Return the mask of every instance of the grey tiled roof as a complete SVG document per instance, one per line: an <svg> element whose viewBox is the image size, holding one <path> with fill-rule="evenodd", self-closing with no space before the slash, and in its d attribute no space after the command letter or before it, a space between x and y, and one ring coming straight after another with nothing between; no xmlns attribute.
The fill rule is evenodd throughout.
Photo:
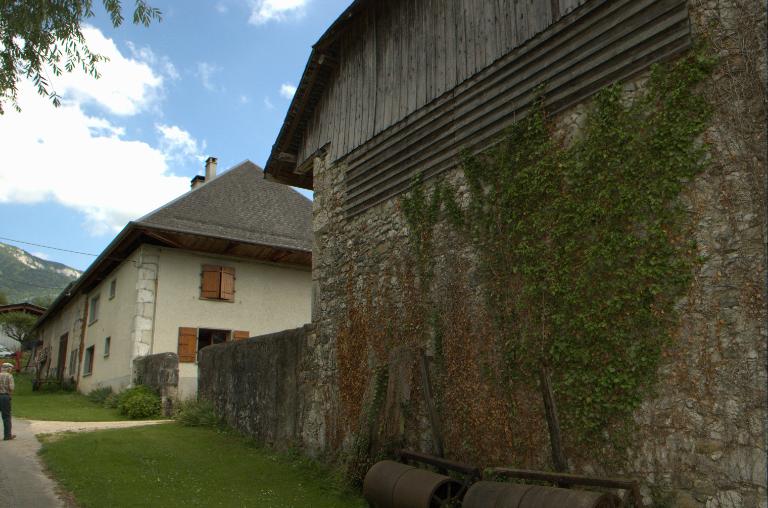
<svg viewBox="0 0 768 508"><path fill-rule="evenodd" d="M134 222L134 224L168 230L210 236L232 240L311 252L312 242L312 202L288 186L264 180L263 170L250 161L245 161L204 184Z"/></svg>

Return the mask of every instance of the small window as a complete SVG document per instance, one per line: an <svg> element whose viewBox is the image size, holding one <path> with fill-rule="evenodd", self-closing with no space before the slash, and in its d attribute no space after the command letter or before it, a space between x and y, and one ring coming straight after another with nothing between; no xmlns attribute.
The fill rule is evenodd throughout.
<svg viewBox="0 0 768 508"><path fill-rule="evenodd" d="M204 299L230 301L234 301L235 283L235 269L231 267L227 267L211 265L203 265L201 277L201 292L200 297Z"/></svg>
<svg viewBox="0 0 768 508"><path fill-rule="evenodd" d="M89 324L91 324L98 319L99 309L99 305L100 295L95 295L97 296L91 297L90 303Z"/></svg>
<svg viewBox="0 0 768 508"><path fill-rule="evenodd" d="M110 355L111 337L106 337L104 341L104 357L108 357Z"/></svg>
<svg viewBox="0 0 768 508"><path fill-rule="evenodd" d="M95 346L89 346L85 351L84 361L83 368L83 375L91 375L93 368L93 363L95 350Z"/></svg>
<svg viewBox="0 0 768 508"><path fill-rule="evenodd" d="M109 298L110 300L114 298L116 293L116 279L113 279L110 284L109 293Z"/></svg>

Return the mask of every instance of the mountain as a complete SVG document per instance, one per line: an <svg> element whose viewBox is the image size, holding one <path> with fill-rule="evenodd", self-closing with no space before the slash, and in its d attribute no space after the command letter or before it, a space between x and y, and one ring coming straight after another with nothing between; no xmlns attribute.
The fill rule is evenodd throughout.
<svg viewBox="0 0 768 508"><path fill-rule="evenodd" d="M6 295L9 303L14 303L31 300L35 298L55 298L67 284L80 276L81 272L63 264L42 259L14 246L0 243L0 292Z"/></svg>

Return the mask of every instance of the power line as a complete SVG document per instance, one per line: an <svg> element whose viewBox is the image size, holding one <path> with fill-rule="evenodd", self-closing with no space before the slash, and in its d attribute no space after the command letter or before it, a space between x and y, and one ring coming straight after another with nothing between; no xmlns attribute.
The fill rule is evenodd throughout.
<svg viewBox="0 0 768 508"><path fill-rule="evenodd" d="M46 248L59 251L84 255L95 257L98 257L98 254L89 253L61 248L51 246L37 243L23 241L4 237L0 237L0 240L10 241L23 244Z"/></svg>

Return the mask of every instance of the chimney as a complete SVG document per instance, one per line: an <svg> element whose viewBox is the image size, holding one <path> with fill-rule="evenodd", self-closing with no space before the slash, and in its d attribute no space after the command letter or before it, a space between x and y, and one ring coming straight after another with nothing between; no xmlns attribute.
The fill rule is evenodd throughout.
<svg viewBox="0 0 768 508"><path fill-rule="evenodd" d="M215 178L216 176L217 162L217 158L213 157L208 157L205 164L205 182L209 182Z"/></svg>
<svg viewBox="0 0 768 508"><path fill-rule="evenodd" d="M191 181L191 189L194 189L204 184L206 180L206 176L196 175Z"/></svg>

